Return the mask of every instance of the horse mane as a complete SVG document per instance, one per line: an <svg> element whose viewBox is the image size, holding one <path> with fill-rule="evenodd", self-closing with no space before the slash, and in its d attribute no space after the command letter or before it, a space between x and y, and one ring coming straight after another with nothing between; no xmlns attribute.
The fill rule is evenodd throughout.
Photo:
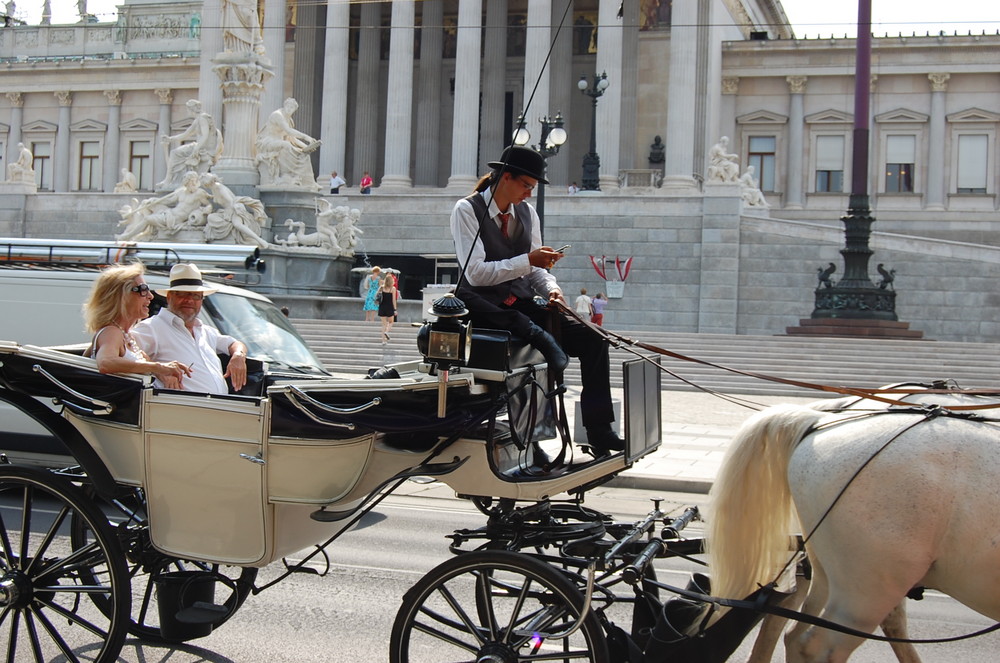
<svg viewBox="0 0 1000 663"><path fill-rule="evenodd" d="M790 536L797 524L787 478L789 460L794 450L808 430L825 414L816 408L799 405L777 405L756 414L744 423L729 446L718 475L709 493L710 513L706 535L712 591L715 596L744 599L761 585L773 582L790 557Z"/></svg>

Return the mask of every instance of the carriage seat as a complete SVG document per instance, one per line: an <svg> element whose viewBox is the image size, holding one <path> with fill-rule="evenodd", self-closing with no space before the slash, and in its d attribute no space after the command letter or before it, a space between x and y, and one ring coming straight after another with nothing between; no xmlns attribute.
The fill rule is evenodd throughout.
<svg viewBox="0 0 1000 663"><path fill-rule="evenodd" d="M513 335L509 330L481 329L473 328L470 358L466 365L471 368L505 372L531 365L545 363L544 356L524 339Z"/></svg>

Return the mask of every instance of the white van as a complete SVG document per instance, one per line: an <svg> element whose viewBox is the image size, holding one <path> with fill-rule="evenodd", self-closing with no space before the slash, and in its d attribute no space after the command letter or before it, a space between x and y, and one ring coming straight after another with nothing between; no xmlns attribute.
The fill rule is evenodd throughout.
<svg viewBox="0 0 1000 663"><path fill-rule="evenodd" d="M83 327L82 306L98 273L98 269L34 265L0 265L0 340L40 346L87 345L91 337ZM320 361L277 307L266 297L248 290L214 282L219 291L205 299L200 316L204 322L242 341L248 346L248 357L266 363L269 374L309 375L313 376L328 375ZM5 403L0 403L0 451L19 461L52 465L52 454L60 455L57 442L35 422ZM167 288L169 281L168 274L150 271L144 278L153 290ZM151 308L155 311L165 300L158 295Z"/></svg>

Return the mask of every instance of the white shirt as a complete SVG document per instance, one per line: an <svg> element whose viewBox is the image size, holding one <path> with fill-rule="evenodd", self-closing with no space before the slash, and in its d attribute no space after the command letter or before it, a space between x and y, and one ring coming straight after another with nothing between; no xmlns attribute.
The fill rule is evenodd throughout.
<svg viewBox="0 0 1000 663"><path fill-rule="evenodd" d="M182 319L164 307L157 315L142 321L132 327L130 331L151 360L160 362L177 361L191 367L191 375L183 377L182 388L189 391L223 394L228 393L228 387L223 376L222 366L217 354L229 354L229 346L236 341L233 337L221 334L218 330L195 319L194 334L188 331ZM162 388L162 383L157 379L155 385Z"/></svg>
<svg viewBox="0 0 1000 663"><path fill-rule="evenodd" d="M559 288L556 278L549 271L530 265L527 253L497 261L486 261L483 243L477 240L479 222L471 202L463 198L457 202L451 215L451 230L456 248L456 253L460 266L465 264L468 256L468 265L465 270L464 279L472 286L490 286L500 284L524 276L536 292L546 296L552 291ZM534 208L528 203L531 220L531 251L542 247L539 218ZM500 225L498 215L501 211L493 201L491 190L479 193L488 203L488 213L495 224ZM513 205L505 211L514 214Z"/></svg>
<svg viewBox="0 0 1000 663"><path fill-rule="evenodd" d="M575 311L582 316L587 316L591 315L592 299L587 295L582 294L575 299Z"/></svg>
<svg viewBox="0 0 1000 663"><path fill-rule="evenodd" d="M346 184L346 180L338 175L334 177L331 177L330 182L330 188L335 189Z"/></svg>

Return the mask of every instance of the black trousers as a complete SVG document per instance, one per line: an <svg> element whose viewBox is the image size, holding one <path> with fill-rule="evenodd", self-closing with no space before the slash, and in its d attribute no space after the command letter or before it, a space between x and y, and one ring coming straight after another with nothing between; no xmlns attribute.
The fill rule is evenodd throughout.
<svg viewBox="0 0 1000 663"><path fill-rule="evenodd" d="M569 356L578 358L580 362L582 390L581 395L581 406L584 428L606 426L615 420L610 390L610 374L609 346L606 340L578 322L545 307L539 306L532 300L519 298L511 305L495 304L465 289L459 295L469 311L469 319L474 327L489 329L506 329L525 340L529 338L533 323L550 332Z"/></svg>

